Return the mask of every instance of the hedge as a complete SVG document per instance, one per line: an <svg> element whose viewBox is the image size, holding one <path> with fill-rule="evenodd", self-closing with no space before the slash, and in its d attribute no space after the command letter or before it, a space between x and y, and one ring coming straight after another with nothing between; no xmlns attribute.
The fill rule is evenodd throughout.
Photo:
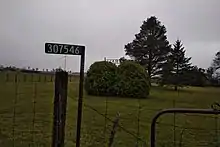
<svg viewBox="0 0 220 147"><path fill-rule="evenodd" d="M85 79L85 88L86 92L90 95L103 96L115 96L126 97L141 98L145 98L149 95L150 87L149 80L146 72L144 68L140 65L132 61L125 61L121 63L118 67L114 64L110 62L104 61L100 61L92 64L87 72L87 75Z"/></svg>

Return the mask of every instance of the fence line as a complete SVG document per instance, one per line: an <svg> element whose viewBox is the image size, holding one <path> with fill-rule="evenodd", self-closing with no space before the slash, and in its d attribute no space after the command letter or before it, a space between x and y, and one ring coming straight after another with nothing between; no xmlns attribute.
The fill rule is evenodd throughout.
<svg viewBox="0 0 220 147"><path fill-rule="evenodd" d="M182 129L181 134L185 133L184 132L184 131L191 130L198 130L213 131L211 130L218 132L219 128L217 127L214 128L216 129L209 129L211 128L205 129L201 127L197 127L181 126L176 125L176 114L174 114L173 119L173 124L167 123L157 122L157 124L165 126L172 126L173 128L173 146L177 146L176 142L180 143L176 140L176 128L180 128ZM140 138L138 134L139 134L139 126L140 118L138 113L137 121L137 133L135 134L132 132L131 132L125 128L120 124L119 127L123 129L122 130L129 134L138 140L137 143L138 146L138 141L140 140L145 143L146 143L146 141L141 139ZM109 121L113 123L113 120L110 118L105 116L109 116L108 114L106 115L106 110L104 114L100 112L100 111L94 108L94 107L84 103L84 105L85 107L90 109L100 115L107 119ZM206 117L213 118L213 116L208 116L194 115L192 116ZM122 116L120 116L121 121L122 120L124 119L129 121L129 119ZM138 105L138 112L139 114L142 106ZM173 101L173 106L175 109L176 103L176 101ZM152 121L147 122L145 121L146 124L150 124L151 122ZM192 115L185 114L183 116L190 116ZM108 101L108 104L112 103ZM77 99L71 98L75 100ZM155 113L157 112L159 111L155 111ZM215 121L216 123L218 122L216 121ZM209 143L208 141L207 143ZM182 135L181 136L182 138Z"/></svg>
<svg viewBox="0 0 220 147"><path fill-rule="evenodd" d="M167 123L157 122L157 124L165 126L169 126L173 127L173 146L177 146L176 142L180 143L176 140L176 128L182 129L181 134L182 134L187 130L196 130L213 131L211 130L218 132L219 128L217 127L214 129L209 129L211 128L205 129L201 127L196 127L182 126L176 125L176 114L174 114L173 119L173 124L169 123ZM139 132L140 126L139 127L140 119L141 105L139 105L138 104L138 114L139 112L137 119L137 133L135 134L126 129L125 127L120 124L119 123L119 128L120 128L128 134L132 136L137 139L136 146L140 145L139 144L139 141L146 144L146 140L142 140L139 136ZM104 117L106 119L112 123L114 123L114 121L110 118L108 116L107 118L108 114L106 116L106 110L104 114L102 113L98 110L94 108L94 107L84 103L84 107L88 108L100 115ZM129 121L130 120L121 116L120 117L121 121L122 120L124 119ZM173 101L173 107L175 108L176 103L177 102ZM145 123L150 124L151 122L152 121L146 122L145 120ZM74 98L71 98L76 101L78 101ZM184 116L191 116L189 115L185 115L184 113ZM139 101L138 99L139 103L140 104L140 100ZM109 100L108 103L109 104L110 104ZM159 111L155 111L155 113L157 112ZM212 118L213 116L209 117ZM206 117L208 117L207 115ZM106 126L106 123L105 124ZM182 135L181 136L182 138Z"/></svg>
<svg viewBox="0 0 220 147"><path fill-rule="evenodd" d="M106 129L107 125L106 127L107 123L107 119L108 109L108 98L106 98L105 101L105 116L104 129L104 141L106 144L106 133L107 133L106 131L107 127Z"/></svg>
<svg viewBox="0 0 220 147"><path fill-rule="evenodd" d="M142 142L146 142L144 140L140 139L137 135L132 133L132 132L129 131L121 125L119 123L118 127L121 129L135 138L141 140ZM83 105L85 105L83 106L92 110L98 114L104 117L105 119L105 114L103 114L93 107L84 103ZM106 116L106 119L112 123L115 123L113 122L115 121L110 118ZM71 99L76 100L74 98Z"/></svg>
<svg viewBox="0 0 220 147"><path fill-rule="evenodd" d="M216 142L218 143L219 142L218 137L219 136L218 129L218 117L219 116L215 115L215 130Z"/></svg>
<svg viewBox="0 0 220 147"><path fill-rule="evenodd" d="M28 82L26 83L31 82L54 82L55 78L55 73L46 74L42 73L31 73L15 72L8 72L3 76L5 76L4 81L7 82L15 82L15 79L13 79L17 76L18 79L16 79L20 82ZM69 75L69 82L73 82L73 77L78 77L75 75Z"/></svg>
<svg viewBox="0 0 220 147"><path fill-rule="evenodd" d="M1 97L3 101L1 101L8 105L4 105L4 103L0 106L4 106L4 107L0 107L0 123L3 124L0 128L1 132L0 133L1 138L1 133L7 134L8 138L4 139L0 139L0 146L14 146L12 147L21 146L34 146L42 144L36 140L40 141L34 136L39 135L43 135L45 131L42 130L41 126L36 125L36 119L36 115L49 115L44 112L37 111L36 108L37 98L38 96L47 95L53 92L48 90L43 92L42 90L38 91L38 83L43 81L38 79L37 75L33 74L29 75L18 73L8 73L4 75L0 74L0 84L6 84L1 86L3 86L4 90L8 91L8 93L0 93ZM52 116L50 121L45 119L40 121L44 124L47 124L51 122ZM30 105L26 108L25 107L26 105ZM9 102L12 100L11 105ZM49 80L45 81L49 83ZM12 120L9 123L8 120ZM28 88L28 90L25 89ZM4 131L7 130L7 132Z"/></svg>
<svg viewBox="0 0 220 147"><path fill-rule="evenodd" d="M50 113L42 112L37 109L38 105L37 104L38 98L53 92L52 90L44 89L40 90L41 86L40 82L47 83L51 83L55 80L53 76L44 76L32 74L31 76L25 74L22 79L22 75L15 74L13 78L10 75L6 74L5 78L5 82L14 83L13 105L9 107L13 109L12 120L12 134L13 146L16 147L16 132L21 131L23 133L30 132L31 136L31 145L38 144L36 134L44 134L44 131L39 129L41 127L36 125L37 121L37 115L43 115L47 116L52 114ZM135 116L131 116L126 113L127 116L120 115L120 120L118 124L118 128L130 136L135 140L134 143L136 147L143 146L144 143L145 147L148 143L148 138L142 135L149 130L147 126L151 123L151 119L149 116L145 117L145 113L149 113L153 114L157 112L162 109L149 107L142 104L142 99L137 99L137 105L135 99L135 104L126 104L127 108L135 111ZM183 146L184 135L188 130L190 135L193 132L205 131L200 133L208 138L213 134L214 142L219 143L219 120L217 115L205 116L201 115L187 114L181 115L181 117L189 118L190 117L198 117L207 118L213 122L213 128L205 128L201 126L195 126L193 127L189 125L180 125L177 120L179 115L173 114L167 123L161 121L156 123L162 127L169 127L173 129L168 133L169 139L167 142L172 143L173 147L179 147ZM100 139L107 145L109 136L108 131L112 131L108 127L108 123L114 124L114 120L115 114L110 114L111 105L120 104L112 100L108 97L104 97L103 104L104 109L100 110L88 103L84 102L84 107L93 112L103 117L104 123L102 127L103 131L103 135ZM32 111L26 113L31 113L32 117L31 120L32 122L30 130L23 130L20 128L16 128L16 124L20 113L17 108L19 103L20 103L19 98L26 94L34 94L29 98L32 99ZM167 100L168 104L170 101L170 106L174 108L178 107L178 104L192 104L182 100ZM20 90L19 86L22 81L28 85L30 82L30 86L34 89L31 91L26 91ZM134 121L135 127L134 131L130 131L123 123L125 119L125 122ZM198 140L198 144L207 144L211 142L206 140L202 141ZM0 115L6 114L7 109L1 108ZM43 123L50 123L50 120L42 120ZM76 101L78 100L72 96L67 96ZM74 82L72 75L69 81ZM155 99L155 102L160 101L160 99ZM158 141L158 143L163 142L167 141ZM186 142L190 144L190 140Z"/></svg>
<svg viewBox="0 0 220 147"><path fill-rule="evenodd" d="M37 91L37 83L34 83L34 89L33 104L33 110L31 111L33 111L32 126L32 136L31 140L33 145L34 145L34 137L35 127L35 123L36 109L36 105Z"/></svg>
<svg viewBox="0 0 220 147"><path fill-rule="evenodd" d="M17 96L18 90L18 88L17 75L15 75L15 94L13 108L13 125L12 130L13 128L12 132L13 140L13 147L15 146L15 128L16 114L16 110L18 95Z"/></svg>
<svg viewBox="0 0 220 147"><path fill-rule="evenodd" d="M176 126L175 128L176 120L176 115L174 112L173 117L173 125L174 123L173 128L173 137L174 147L176 147ZM176 103L174 99L173 101L173 108L177 107L176 106Z"/></svg>

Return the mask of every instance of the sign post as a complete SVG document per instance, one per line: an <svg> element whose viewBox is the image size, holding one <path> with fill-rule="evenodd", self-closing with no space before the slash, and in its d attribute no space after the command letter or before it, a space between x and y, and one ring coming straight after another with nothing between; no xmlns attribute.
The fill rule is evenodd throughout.
<svg viewBox="0 0 220 147"><path fill-rule="evenodd" d="M57 54L74 55L79 55L81 56L80 67L80 74L79 91L78 106L77 121L77 125L76 142L76 147L80 147L80 139L81 127L82 113L83 95L83 89L84 73L85 55L85 46L77 45L62 44L52 43L45 43L45 53L52 54Z"/></svg>
<svg viewBox="0 0 220 147"><path fill-rule="evenodd" d="M82 106L83 100L82 102L83 94L83 89L84 73L84 65L85 57L84 52L81 56L81 61L80 65L81 63L80 70L80 76L79 91L78 107L77 122L77 128L76 143L76 147L80 147L80 139L81 127L82 111Z"/></svg>

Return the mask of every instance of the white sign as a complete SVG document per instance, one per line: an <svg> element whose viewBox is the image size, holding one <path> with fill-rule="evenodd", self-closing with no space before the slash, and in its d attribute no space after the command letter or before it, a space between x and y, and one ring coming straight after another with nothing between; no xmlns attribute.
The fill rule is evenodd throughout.
<svg viewBox="0 0 220 147"><path fill-rule="evenodd" d="M120 60L118 59L110 59L104 58L105 61L113 63L117 65L120 64Z"/></svg>

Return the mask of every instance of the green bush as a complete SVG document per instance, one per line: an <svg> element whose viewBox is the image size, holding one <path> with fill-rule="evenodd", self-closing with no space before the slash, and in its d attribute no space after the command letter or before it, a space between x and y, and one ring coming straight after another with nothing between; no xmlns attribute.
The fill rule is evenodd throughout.
<svg viewBox="0 0 220 147"><path fill-rule="evenodd" d="M88 94L92 95L103 96L113 96L117 93L118 93L115 85L118 79L117 78L117 66L114 64L109 62L103 61L99 61L101 62L96 62L92 64L87 72L87 74L85 80L85 90L86 90Z"/></svg>
<svg viewBox="0 0 220 147"><path fill-rule="evenodd" d="M125 97L145 98L149 95L150 85L148 76L144 68L140 65L132 61L125 61L120 64L118 68L118 73L120 77L119 87L120 87L119 95Z"/></svg>
<svg viewBox="0 0 220 147"><path fill-rule="evenodd" d="M145 98L149 95L149 91L150 87L149 80L146 72L144 68L140 65L134 62L130 61L125 61L121 63L118 68L115 64L109 62L103 61L99 61L101 62L96 62L92 64L87 72L87 75L85 79L85 90L86 90L88 94L92 95L103 96L113 96L128 97L141 98Z"/></svg>

